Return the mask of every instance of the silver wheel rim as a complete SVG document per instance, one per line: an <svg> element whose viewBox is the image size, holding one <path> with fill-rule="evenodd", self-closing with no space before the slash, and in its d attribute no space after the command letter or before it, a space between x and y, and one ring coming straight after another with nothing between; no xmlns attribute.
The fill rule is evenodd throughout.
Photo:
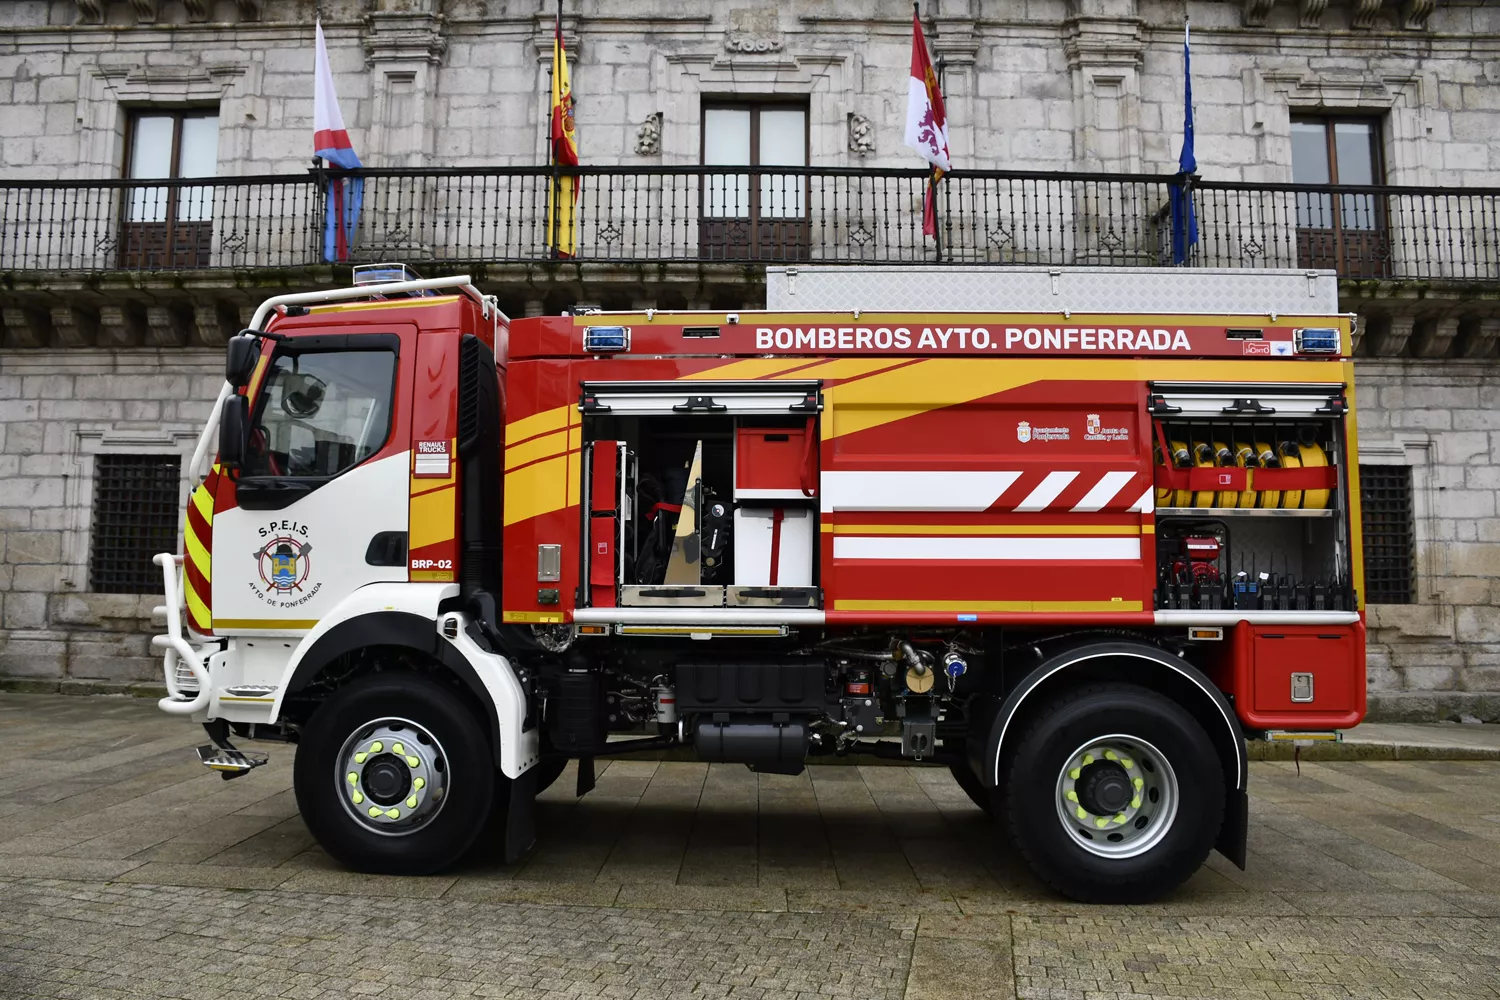
<svg viewBox="0 0 1500 1000"><path fill-rule="evenodd" d="M1093 738L1072 753L1059 772L1055 795L1057 816L1065 832L1078 847L1095 856L1116 859L1130 858L1151 850L1168 834L1175 820L1180 802L1179 785L1168 759L1149 742L1130 735L1115 734ZM1119 800L1120 776L1124 776L1128 799Z"/></svg>
<svg viewBox="0 0 1500 1000"><path fill-rule="evenodd" d="M438 815L448 797L449 762L440 743L421 726L402 718L379 718L357 728L344 743L336 759L335 792L351 817L363 828L384 836L403 836L424 828Z"/></svg>

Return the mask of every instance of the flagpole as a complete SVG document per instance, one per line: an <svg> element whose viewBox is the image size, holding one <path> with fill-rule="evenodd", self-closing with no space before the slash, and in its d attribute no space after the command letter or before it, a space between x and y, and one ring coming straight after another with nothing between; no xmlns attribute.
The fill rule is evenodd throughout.
<svg viewBox="0 0 1500 1000"><path fill-rule="evenodd" d="M561 31L562 0L558 0L554 36L554 57L550 74L547 143L551 180L549 189L551 242L551 256L557 258L560 227L560 191L558 167L555 148L556 138L553 134L553 118L556 112L555 99L558 86L556 80L558 70L559 46Z"/></svg>

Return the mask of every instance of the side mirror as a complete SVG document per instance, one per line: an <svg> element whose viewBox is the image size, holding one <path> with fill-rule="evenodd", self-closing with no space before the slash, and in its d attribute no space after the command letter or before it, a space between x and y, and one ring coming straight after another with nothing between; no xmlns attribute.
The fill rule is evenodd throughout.
<svg viewBox="0 0 1500 1000"><path fill-rule="evenodd" d="M248 333L242 333L227 341L225 376L227 381L236 388L243 388L248 385L260 357L261 350L260 339Z"/></svg>
<svg viewBox="0 0 1500 1000"><path fill-rule="evenodd" d="M248 398L236 394L226 398L221 411L219 426L219 461L225 470L237 470L242 466L245 455L249 417Z"/></svg>

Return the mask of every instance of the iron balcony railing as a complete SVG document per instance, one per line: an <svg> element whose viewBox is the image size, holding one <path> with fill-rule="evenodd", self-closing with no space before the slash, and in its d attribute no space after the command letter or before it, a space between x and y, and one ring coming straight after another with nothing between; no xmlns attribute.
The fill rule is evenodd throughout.
<svg viewBox="0 0 1500 1000"><path fill-rule="evenodd" d="M578 261L629 264L672 262L797 262L895 264L940 260L963 263L1073 265L1171 265L1170 176L956 170L939 187L939 241L922 235L923 170L900 169L680 167L586 167L573 172L580 181L572 255ZM291 267L323 261L328 174L318 173L183 180L0 182L0 271L82 271ZM1204 267L1328 267L1350 278L1493 279L1500 277L1500 190L1196 182L1191 187L1199 237L1184 263ZM546 167L367 170L339 176L364 182L349 259L447 263L550 261L548 191L556 173Z"/></svg>

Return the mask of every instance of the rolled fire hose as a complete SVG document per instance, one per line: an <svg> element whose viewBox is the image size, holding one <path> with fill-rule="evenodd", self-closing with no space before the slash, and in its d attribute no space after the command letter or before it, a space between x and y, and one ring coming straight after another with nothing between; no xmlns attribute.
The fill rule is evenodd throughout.
<svg viewBox="0 0 1500 1000"><path fill-rule="evenodd" d="M1299 444L1292 441L1284 441L1279 444L1278 449L1280 453L1281 467L1286 468L1298 468L1302 467ZM1293 491L1282 491L1280 507L1284 509L1300 509L1303 501L1303 492L1299 490Z"/></svg>
<svg viewBox="0 0 1500 1000"><path fill-rule="evenodd" d="M1158 501L1167 506L1178 507L1178 508L1192 506L1193 493L1188 490L1158 490ZM1169 442L1171 457L1173 467L1177 469L1186 469L1192 467L1191 453L1188 446L1185 442L1173 440Z"/></svg>
<svg viewBox="0 0 1500 1000"><path fill-rule="evenodd" d="M1213 447L1209 444L1202 442L1193 442L1192 453L1194 466L1200 468L1213 468L1217 466ZM1211 507L1215 505L1217 495L1215 491L1197 491L1192 494L1192 506L1199 507Z"/></svg>
<svg viewBox="0 0 1500 1000"><path fill-rule="evenodd" d="M1231 468L1235 466L1235 457L1233 452L1225 443L1216 441L1213 445L1216 466L1224 468ZM1236 508L1239 504L1239 491L1218 491L1215 506L1222 508Z"/></svg>
<svg viewBox="0 0 1500 1000"><path fill-rule="evenodd" d="M1251 445L1241 442L1235 442L1233 448L1236 467L1251 469L1259 468L1259 459L1256 451ZM1252 508L1256 506L1256 494L1251 488L1239 493L1238 506L1242 508Z"/></svg>
<svg viewBox="0 0 1500 1000"><path fill-rule="evenodd" d="M1298 447L1301 465L1305 468L1321 468L1330 465L1325 451L1318 443L1304 444L1299 442ZM1302 503L1303 509L1327 509L1331 491L1323 489L1321 490L1307 490L1303 492Z"/></svg>
<svg viewBox="0 0 1500 1000"><path fill-rule="evenodd" d="M1260 468L1275 468L1280 467L1280 461L1275 450L1269 443L1257 441L1254 446ZM1273 490L1259 490L1256 506L1266 509L1274 509L1280 506L1282 492Z"/></svg>

